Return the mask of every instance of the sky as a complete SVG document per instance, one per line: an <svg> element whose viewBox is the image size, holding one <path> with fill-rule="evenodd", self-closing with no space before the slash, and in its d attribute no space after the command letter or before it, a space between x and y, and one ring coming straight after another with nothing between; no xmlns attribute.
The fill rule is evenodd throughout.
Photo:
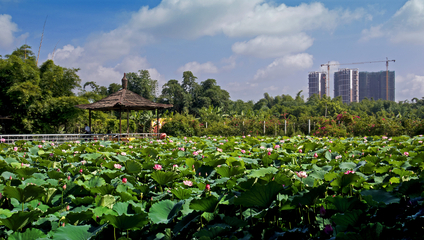
<svg viewBox="0 0 424 240"><path fill-rule="evenodd" d="M124 73L147 69L153 79L158 80L160 92L164 83L171 79L182 81L182 72L191 70L200 82L211 78L216 80L219 86L228 91L232 100L257 101L262 98L265 92L272 96L287 94L294 96L302 90L306 100L308 96L308 72L328 70L320 65L326 63L348 63L395 60L389 63L389 71L396 71L395 100L401 101L424 97L424 0L329 0L315 1L273 0L146 0L142 1L82 0L63 1L41 0L0 0L0 55L8 54L26 43L31 46L34 53L38 54L44 22L46 22L39 58L39 64L51 58L60 66L80 69L78 73L83 83L93 81L102 86L108 86L112 83L120 83ZM386 71L385 62L350 65L331 66L330 85L330 97L334 96L333 72L339 68L357 68L361 71Z"/></svg>

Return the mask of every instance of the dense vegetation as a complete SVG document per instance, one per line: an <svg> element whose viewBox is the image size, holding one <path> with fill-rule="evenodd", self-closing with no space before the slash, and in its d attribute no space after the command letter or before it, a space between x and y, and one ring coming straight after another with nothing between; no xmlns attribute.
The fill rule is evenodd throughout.
<svg viewBox="0 0 424 240"><path fill-rule="evenodd" d="M422 136L411 137L403 136L399 137L337 138L298 137L258 138L246 136L223 138L215 137L171 138L163 140L137 140L127 143L105 142L70 143L60 144L48 142L17 142L13 145L0 144L0 238L11 239L190 239L328 239L332 237L339 239L422 239L424 219L423 194L424 145Z"/></svg>
<svg viewBox="0 0 424 240"><path fill-rule="evenodd" d="M315 95L305 100L301 91L293 97L285 94L273 97L266 93L263 98L256 102L232 101L228 92L221 88L214 79L207 79L199 83L191 71L184 72L181 81L170 79L159 92L157 81L151 78L148 70L141 70L137 72L127 73L129 89L150 100L163 103L172 103L174 107L165 112L160 112L160 117L169 118L164 130L172 135L248 135L288 135L307 134L319 136L361 136L383 134L390 136L407 135L411 136L423 133L424 99L415 99L398 103L389 101L366 99L359 103L343 104L340 98L319 97ZM29 46L25 45L0 59L0 118L8 117L12 120L0 119L0 133L72 133L80 131L88 120L88 112L75 108L74 105L97 101L121 89L120 79L108 86L100 86L96 82L90 81L81 86L81 80L78 75L78 69L69 69L55 65L50 59L36 67L34 55ZM117 112L95 112L93 114L93 131L97 133L118 132ZM149 111L132 111L130 115L130 130L136 132L151 132L150 120L155 119L156 114ZM311 132L309 132L308 120L311 120ZM124 113L123 119L127 119Z"/></svg>

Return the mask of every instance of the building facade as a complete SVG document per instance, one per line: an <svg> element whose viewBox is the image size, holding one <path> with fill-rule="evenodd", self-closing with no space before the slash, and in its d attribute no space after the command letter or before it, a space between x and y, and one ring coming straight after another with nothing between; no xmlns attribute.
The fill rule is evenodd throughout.
<svg viewBox="0 0 424 240"><path fill-rule="evenodd" d="M324 95L328 96L327 91L327 82L326 73L320 72L310 72L308 77L309 81L309 96L310 98L313 94L317 94L320 98Z"/></svg>
<svg viewBox="0 0 424 240"><path fill-rule="evenodd" d="M346 68L340 69L334 73L334 97L341 96L343 103L359 102L359 73L358 69L351 69Z"/></svg>
<svg viewBox="0 0 424 240"><path fill-rule="evenodd" d="M359 72L359 99L360 101L365 98L377 100L379 99L386 100L395 101L395 71L389 71L388 74L388 99L386 99L386 71L382 71L378 72Z"/></svg>

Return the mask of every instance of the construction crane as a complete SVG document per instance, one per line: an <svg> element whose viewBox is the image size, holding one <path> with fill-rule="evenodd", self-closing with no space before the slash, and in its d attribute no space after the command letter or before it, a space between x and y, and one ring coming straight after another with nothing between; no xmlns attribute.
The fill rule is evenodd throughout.
<svg viewBox="0 0 424 240"><path fill-rule="evenodd" d="M323 66L327 66L327 70L328 74L327 79L327 94L329 95L330 77L330 66L341 65L347 65L362 64L371 63L386 62L386 100L389 100L388 93L389 92L388 89L389 89L388 84L388 68L389 62L395 62L395 60L388 60L387 56L385 61L373 61L365 62L347 63L331 63L329 62L325 64L321 64L321 68Z"/></svg>

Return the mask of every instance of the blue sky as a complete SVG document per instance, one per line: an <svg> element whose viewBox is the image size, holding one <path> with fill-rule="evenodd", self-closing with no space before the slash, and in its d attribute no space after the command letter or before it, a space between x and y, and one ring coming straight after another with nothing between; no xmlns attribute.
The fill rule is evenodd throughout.
<svg viewBox="0 0 424 240"><path fill-rule="evenodd" d="M94 81L103 86L120 82L124 72L135 72L141 69L148 69L153 79L158 79L160 87L170 79L181 80L183 71L191 70L200 82L210 78L216 79L219 85L229 92L232 100L259 100L266 91L272 96L284 94L294 95L302 89L306 99L308 95L308 72L321 70L320 65L327 62L344 63L382 61L387 57L397 61L389 64L389 69L396 71L396 102L424 97L424 0L395 1L335 0L312 1L220 0L200 0L126 1L94 0L54 1L0 0L0 56L9 53L26 42L37 54L44 21L47 19L40 55L40 62L51 59L53 50L57 46L54 56L55 63L65 67L80 68L79 74L83 82ZM361 71L385 71L385 62L379 63L341 66L355 68ZM330 83L330 92L333 97L333 82ZM331 70L336 70L339 66L333 66Z"/></svg>

